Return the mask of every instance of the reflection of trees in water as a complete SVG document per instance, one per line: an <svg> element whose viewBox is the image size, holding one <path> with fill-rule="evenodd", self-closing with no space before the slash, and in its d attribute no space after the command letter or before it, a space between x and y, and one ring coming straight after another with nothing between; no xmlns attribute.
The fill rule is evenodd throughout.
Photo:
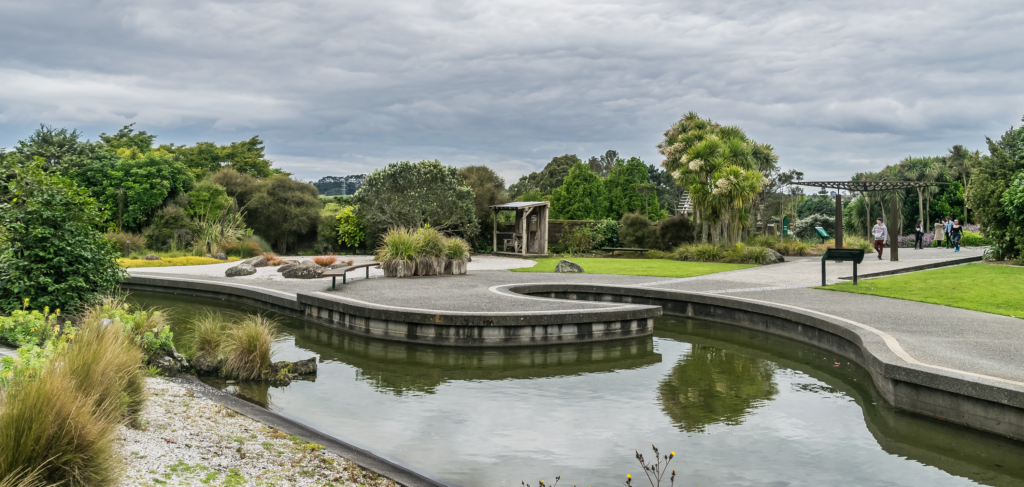
<svg viewBox="0 0 1024 487"><path fill-rule="evenodd" d="M714 424L739 425L750 411L763 405L777 394L778 390L774 378L775 365L770 362L704 345L694 344L691 349L672 370L659 386L659 394L663 409L680 429L687 432L704 432L707 426Z"/></svg>

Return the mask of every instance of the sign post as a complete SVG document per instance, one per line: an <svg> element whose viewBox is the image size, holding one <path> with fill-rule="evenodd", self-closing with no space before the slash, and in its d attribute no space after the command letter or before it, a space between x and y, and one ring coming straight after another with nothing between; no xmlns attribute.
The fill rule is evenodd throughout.
<svg viewBox="0 0 1024 487"><path fill-rule="evenodd" d="M784 237L788 235L789 233L789 221L788 216L784 216L783 222L782 225L782 236Z"/></svg>

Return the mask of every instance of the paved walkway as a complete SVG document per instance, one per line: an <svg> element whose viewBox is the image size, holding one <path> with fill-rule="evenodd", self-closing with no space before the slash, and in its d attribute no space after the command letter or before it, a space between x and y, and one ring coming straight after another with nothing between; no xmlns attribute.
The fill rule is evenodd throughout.
<svg viewBox="0 0 1024 487"><path fill-rule="evenodd" d="M683 279L585 274L518 273L505 270L471 270L467 276L428 277L401 279L355 278L332 292L329 279L288 281L199 276L184 268L161 268L159 274L167 276L246 284L294 294L316 292L385 305L426 310L449 311L508 312L589 309L608 307L615 304L547 299L501 292L500 286L525 283L586 283L630 286L717 294L800 308L865 324L895 337L910 356L923 363L999 378L1024 384L1024 320L930 304L808 288L820 285L820 257L794 258L786 263ZM859 268L861 274L895 270L980 255L980 250L966 249L958 253L943 249L902 250L900 262L889 262L887 250L881 261L869 257ZM852 265L828 263L827 279L830 284L851 273ZM152 269L132 269L132 275L153 275Z"/></svg>

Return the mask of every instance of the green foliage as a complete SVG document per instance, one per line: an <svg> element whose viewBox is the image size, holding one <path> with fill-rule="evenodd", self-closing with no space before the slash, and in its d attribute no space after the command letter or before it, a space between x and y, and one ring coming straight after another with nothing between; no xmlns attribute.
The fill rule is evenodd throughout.
<svg viewBox="0 0 1024 487"><path fill-rule="evenodd" d="M224 187L208 178L200 181L188 192L188 204L185 209L185 214L194 218L200 217L210 219L219 218L223 212L233 205L234 201L227 193Z"/></svg>
<svg viewBox="0 0 1024 487"><path fill-rule="evenodd" d="M835 202L834 198L829 196L814 195L809 197L802 197L797 205L797 214L800 219L806 218L812 215L834 215L835 211ZM843 198L844 208L850 203L850 198Z"/></svg>
<svg viewBox="0 0 1024 487"><path fill-rule="evenodd" d="M445 254L444 237L433 228L425 227L417 230L415 235L417 248L417 255L429 257L441 257Z"/></svg>
<svg viewBox="0 0 1024 487"><path fill-rule="evenodd" d="M114 152L124 149L134 150L135 152L144 153L151 150L153 143L157 136L149 134L145 131L139 131L137 132L133 129L134 123L122 127L115 135L109 135L103 132L99 136L104 145L106 150Z"/></svg>
<svg viewBox="0 0 1024 487"><path fill-rule="evenodd" d="M592 224L589 229L592 240L593 239L595 247L607 247L615 245L619 236L620 225L618 221L605 218Z"/></svg>
<svg viewBox="0 0 1024 487"><path fill-rule="evenodd" d="M682 245L673 252L673 258L677 260L687 261L714 262L721 260L726 255L721 247L711 244L693 244L691 245Z"/></svg>
<svg viewBox="0 0 1024 487"><path fill-rule="evenodd" d="M265 149L263 141L257 135L247 140L219 146L211 142L200 142L191 147L177 146L161 146L160 148L176 154L197 178L220 171L224 168L229 168L235 172L257 178L266 178L283 172L271 167L273 163L265 157Z"/></svg>
<svg viewBox="0 0 1024 487"><path fill-rule="evenodd" d="M257 315L252 315L247 317L226 332L223 343L226 359L223 369L224 376L231 379L250 380L259 378L264 370L269 369L272 356L274 343L278 336L277 326L275 322L267 316Z"/></svg>
<svg viewBox="0 0 1024 487"><path fill-rule="evenodd" d="M509 186L508 193L511 198L517 201L535 201L543 198L529 199L520 199L519 197L530 191L536 191L541 195L552 195L555 188L561 187L571 168L583 162L575 155L566 154L562 156L554 157L541 171L522 176L518 182Z"/></svg>
<svg viewBox="0 0 1024 487"><path fill-rule="evenodd" d="M476 219L480 226L483 234L490 238L493 227L493 213L490 206L506 203L509 199L505 191L505 180L493 170L485 166L466 166L458 170L458 174L464 178L467 186L472 189L474 196L474 208Z"/></svg>
<svg viewBox="0 0 1024 487"><path fill-rule="evenodd" d="M130 335L142 352L145 359L155 354L173 351L173 334L170 330L168 319L166 313L153 309L135 309L121 298L106 298L102 302L87 307L82 314L83 322L110 320L110 324L116 325Z"/></svg>
<svg viewBox="0 0 1024 487"><path fill-rule="evenodd" d="M675 248L680 245L694 241L694 231L693 226L688 217L684 215L678 215L658 221L656 227L660 248L667 251Z"/></svg>
<svg viewBox="0 0 1024 487"><path fill-rule="evenodd" d="M331 202L324 205L324 208L321 210L317 227L317 239L313 249L318 253L325 254L341 251L338 236L338 213L344 208L336 203ZM324 198L319 198L323 202Z"/></svg>
<svg viewBox="0 0 1024 487"><path fill-rule="evenodd" d="M124 257L141 251L146 247L146 241L144 236L139 234L128 232L107 232L105 237Z"/></svg>
<svg viewBox="0 0 1024 487"><path fill-rule="evenodd" d="M722 259L722 262L731 263L741 263L763 265L770 262L771 258L766 248L753 246L748 246L741 244L737 244L729 249Z"/></svg>
<svg viewBox="0 0 1024 487"><path fill-rule="evenodd" d="M28 311L24 309L11 311L10 316L0 317L0 340L13 344L19 347L29 345L43 346L59 332L57 321L59 310L52 314L47 307L41 312L36 310Z"/></svg>
<svg viewBox="0 0 1024 487"><path fill-rule="evenodd" d="M632 157L628 161L618 160L611 168L605 183L608 205L608 217L615 220L620 220L625 213L644 213L652 220L658 220L661 215L661 209L658 204L656 187L648 182L648 168L644 162L638 158Z"/></svg>
<svg viewBox="0 0 1024 487"><path fill-rule="evenodd" d="M620 222L619 237L619 246L629 248L642 248L653 249L659 247L659 241L656 228L652 223L645 215L637 213L629 213L623 216Z"/></svg>
<svg viewBox="0 0 1024 487"><path fill-rule="evenodd" d="M247 194L258 181L251 175L241 173L230 167L226 167L218 170L210 175L210 179L214 182L224 187L228 195L235 198L240 202L244 201Z"/></svg>
<svg viewBox="0 0 1024 487"><path fill-rule="evenodd" d="M550 194L544 194L539 190L534 189L526 192L522 194L515 198L515 201L523 202L532 201L550 201Z"/></svg>
<svg viewBox="0 0 1024 487"><path fill-rule="evenodd" d="M445 237L443 242L444 250L443 257L452 260L464 260L469 257L470 245L462 239L457 237Z"/></svg>
<svg viewBox="0 0 1024 487"><path fill-rule="evenodd" d="M298 236L314 229L319 221L321 207L316 188L310 184L296 181L286 176L280 175L258 181L252 187L247 198L245 221L256 233L276 244L276 249L286 255L288 243L297 241Z"/></svg>
<svg viewBox="0 0 1024 487"><path fill-rule="evenodd" d="M150 225L143 230L146 245L149 249L158 250L174 249L177 247L182 249L191 244L193 240L191 229L192 222L188 217L183 208L174 202L170 202L155 212L150 221Z"/></svg>
<svg viewBox="0 0 1024 487"><path fill-rule="evenodd" d="M834 216L823 214L815 214L794 222L791 227L791 230L796 237L801 240L808 240L819 239L818 235L814 227L821 227L830 235L834 234L835 220Z"/></svg>
<svg viewBox="0 0 1024 487"><path fill-rule="evenodd" d="M337 213L337 228L338 242L349 247L359 247L361 243L365 240L365 229L362 219L358 215L354 206L347 206Z"/></svg>
<svg viewBox="0 0 1024 487"><path fill-rule="evenodd" d="M168 199L192 190L194 178L184 165L173 157L152 152L135 159L128 159L109 153L101 153L93 157L82 167L71 173L71 177L81 186L87 188L92 196L106 209L108 220L119 224L119 228L141 229L157 209Z"/></svg>
<svg viewBox="0 0 1024 487"><path fill-rule="evenodd" d="M966 246L970 247L990 245L990 242L982 235L978 233L970 231L965 230L961 238L960 243L961 246Z"/></svg>
<svg viewBox="0 0 1024 487"><path fill-rule="evenodd" d="M395 260L410 262L415 261L419 251L419 243L415 231L402 228L396 228L388 231L383 237L380 245L376 250L375 260L379 262L385 262Z"/></svg>
<svg viewBox="0 0 1024 487"><path fill-rule="evenodd" d="M1016 174L1001 198L1001 203L1007 215L1012 223L1016 225L1024 225L1024 171L1021 171Z"/></svg>
<svg viewBox="0 0 1024 487"><path fill-rule="evenodd" d="M607 201L603 181L581 162L577 162L570 170L562 185L553 191L551 201L551 213L554 218L573 220L596 220L604 218L606 214Z"/></svg>
<svg viewBox="0 0 1024 487"><path fill-rule="evenodd" d="M1004 258L1011 258L1015 255L1024 255L1024 225L1019 218L1012 217L1003 202L1004 197L1020 172L1024 170L1024 126L1009 129L997 142L987 138L990 156L981 158L975 165L967 196L969 206L987 236L991 240L994 251Z"/></svg>
<svg viewBox="0 0 1024 487"><path fill-rule="evenodd" d="M443 165L437 160L414 163L406 161L393 163L371 174L354 197L357 215L363 220L368 238L374 241L378 235L392 228L418 228L425 225L446 233L460 235L472 242L480 230L475 215L473 190L465 184L455 168Z"/></svg>
<svg viewBox="0 0 1024 487"><path fill-rule="evenodd" d="M561 242L567 249L570 255L572 254L590 251L595 247L595 241L593 237L591 229L584 225L577 225L561 237Z"/></svg>
<svg viewBox="0 0 1024 487"><path fill-rule="evenodd" d="M44 172L39 162L6 166L0 169L0 226L13 246L5 247L0 255L0 308L9 311L21 308L23 299L29 299L33 304L54 309L74 309L99 295L109 293L127 275L115 260L119 254L103 236L103 216L96 203L85 191L77 188L72 181L61 176Z"/></svg>
<svg viewBox="0 0 1024 487"><path fill-rule="evenodd" d="M37 158L43 158L43 168L64 174L81 166L98 150L97 146L86 140L80 140L81 133L76 130L69 131L65 128L56 129L50 126L41 124L26 140L18 142L15 152L24 162L31 161ZM11 163L15 163L13 153L10 157Z"/></svg>

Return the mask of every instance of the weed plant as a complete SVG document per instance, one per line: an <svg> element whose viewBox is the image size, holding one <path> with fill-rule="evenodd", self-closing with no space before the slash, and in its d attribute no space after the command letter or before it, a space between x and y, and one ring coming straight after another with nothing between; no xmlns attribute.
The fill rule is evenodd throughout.
<svg viewBox="0 0 1024 487"><path fill-rule="evenodd" d="M251 315L242 320L239 324L227 331L224 335L223 349L226 355L226 360L223 371L226 378L239 380L249 380L258 379L264 369L269 369L274 343L278 336L277 325L271 318L261 315Z"/></svg>

